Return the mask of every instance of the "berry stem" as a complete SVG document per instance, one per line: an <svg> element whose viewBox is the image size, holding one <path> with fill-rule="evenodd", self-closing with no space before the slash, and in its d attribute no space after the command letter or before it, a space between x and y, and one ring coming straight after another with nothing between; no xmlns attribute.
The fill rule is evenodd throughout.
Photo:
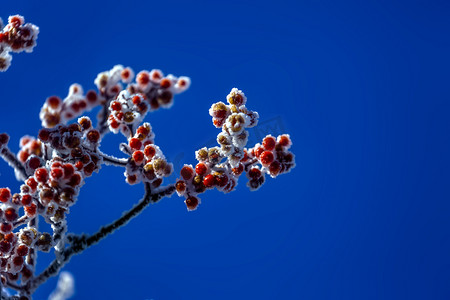
<svg viewBox="0 0 450 300"><path fill-rule="evenodd" d="M27 179L30 174L28 176L25 169L21 162L19 161L14 153L12 153L8 147L4 147L0 152L0 155L3 159L6 162L13 168L15 169L16 173L16 174L19 178L18 179L23 181Z"/></svg>

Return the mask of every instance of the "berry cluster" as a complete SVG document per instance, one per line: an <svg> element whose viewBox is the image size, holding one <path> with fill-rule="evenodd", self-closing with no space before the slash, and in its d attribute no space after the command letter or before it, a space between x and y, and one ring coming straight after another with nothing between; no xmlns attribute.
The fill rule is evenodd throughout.
<svg viewBox="0 0 450 300"><path fill-rule="evenodd" d="M8 275L8 281L18 281L20 274L22 282L26 282L31 277L33 268L31 258L25 259L31 249L47 251L52 247L54 241L51 235L47 233L39 233L33 225L25 227L16 232L13 232L14 228L22 221L19 217L19 211L22 207L27 215L35 215L37 210L35 197L26 192L12 195L9 188L0 188L0 272L2 272L2 279L3 284L6 280L4 275Z"/></svg>
<svg viewBox="0 0 450 300"><path fill-rule="evenodd" d="M164 76L162 72L156 68L150 71L151 72L144 70L138 73L136 77L136 83L129 84L127 88L130 94L141 93L150 105L150 110L152 111L158 109L159 107L170 108L173 104L173 96L182 92L188 89L190 85L190 78L183 76L178 78L171 74ZM133 74L131 69L127 68L122 72Z"/></svg>
<svg viewBox="0 0 450 300"><path fill-rule="evenodd" d="M111 101L109 108L110 112L108 119L109 128L112 132L116 133L120 132L128 138L134 130L133 129L136 125L141 123L145 116L148 110L148 103L144 99L143 94L136 94L130 95L128 91L124 90L118 95L117 99Z"/></svg>
<svg viewBox="0 0 450 300"><path fill-rule="evenodd" d="M170 176L173 170L173 165L167 162L164 155L159 147L153 143L154 137L155 136L149 123L145 123L138 127L135 134L129 138L127 150L131 155L130 159L128 160L125 173L126 181L130 184L136 184L142 181L151 183L151 186L155 188L159 187L162 183L164 177Z"/></svg>
<svg viewBox="0 0 450 300"><path fill-rule="evenodd" d="M241 90L233 88L227 97L228 105L222 102L217 102L210 108L209 113L213 118L213 123L217 128L221 127L223 131L216 136L220 147L204 148L196 151L196 158L199 162L194 168L190 165L184 165L180 173L181 177L175 185L178 195L185 197L185 204L189 210L195 210L200 203L198 195L209 189L215 188L225 193L233 191L236 187L239 176L245 172L249 180L247 185L252 191L258 189L265 181L265 174L268 173L272 178L280 174L289 172L291 168L295 166L294 157L288 150L292 143L288 135L281 135L276 139L270 135L265 137L262 145L258 144L253 148L249 149L244 148L248 140L248 132L244 129L256 126L259 117L258 113L248 110L245 105L247 99Z"/></svg>
<svg viewBox="0 0 450 300"><path fill-rule="evenodd" d="M257 125L259 116L258 113L248 110L245 105L247 99L243 92L234 87L227 97L228 105L222 102L218 102L212 105L208 113L213 117L213 124L218 128L222 128L222 132L217 136L217 140L221 147L220 151L222 156L228 157L228 161L232 167L237 167L239 163L244 157L244 152L243 150L248 140L248 132L244 128L250 128Z"/></svg>
<svg viewBox="0 0 450 300"><path fill-rule="evenodd" d="M27 52L31 52L36 44L36 40L39 32L39 28L31 23L25 23L24 19L21 15L9 16L7 25L3 27L2 21L0 18L0 71L5 71L9 68L12 58L9 52L13 52L18 53L23 51Z"/></svg>
<svg viewBox="0 0 450 300"><path fill-rule="evenodd" d="M69 89L69 93L64 100L57 96L52 96L47 99L41 109L40 118L42 122L42 126L48 128L52 128L60 124L65 124L74 118L79 116L85 112L90 110L99 104L102 100L94 90L89 90L84 96L83 88L78 84L72 84Z"/></svg>

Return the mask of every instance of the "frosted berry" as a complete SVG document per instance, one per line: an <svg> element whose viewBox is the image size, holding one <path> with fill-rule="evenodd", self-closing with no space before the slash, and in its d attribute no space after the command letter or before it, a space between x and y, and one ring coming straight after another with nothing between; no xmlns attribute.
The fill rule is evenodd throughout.
<svg viewBox="0 0 450 300"><path fill-rule="evenodd" d="M6 202L10 200L11 198L11 192L9 188L0 188L0 201L2 202Z"/></svg>
<svg viewBox="0 0 450 300"><path fill-rule="evenodd" d="M283 147L287 147L291 145L291 141L288 135L282 135L278 137L278 144L282 146Z"/></svg>
<svg viewBox="0 0 450 300"><path fill-rule="evenodd" d="M98 131L94 129L88 132L86 136L88 140L92 143L97 143L100 139L100 135L99 131Z"/></svg>
<svg viewBox="0 0 450 300"><path fill-rule="evenodd" d="M263 165L268 165L272 163L274 159L274 156L272 152L268 151L264 151L260 156L260 160Z"/></svg>
<svg viewBox="0 0 450 300"><path fill-rule="evenodd" d="M215 184L215 177L213 175L209 174L204 177L203 182L204 186L207 188L213 187Z"/></svg>
<svg viewBox="0 0 450 300"><path fill-rule="evenodd" d="M7 221L11 222L17 219L18 216L16 210L14 208L10 207L11 208L7 208L4 212L4 216Z"/></svg>
<svg viewBox="0 0 450 300"><path fill-rule="evenodd" d="M184 178L183 179L187 181L193 178L194 174L194 171L192 167L190 166L185 165L180 171L180 175Z"/></svg>
<svg viewBox="0 0 450 300"><path fill-rule="evenodd" d="M198 163L195 168L196 173L201 176L205 175L208 169L206 165L207 164L202 163Z"/></svg>
<svg viewBox="0 0 450 300"><path fill-rule="evenodd" d="M34 175L37 181L41 183L43 183L47 181L49 177L48 170L45 168L38 168L37 170L36 168Z"/></svg>
<svg viewBox="0 0 450 300"><path fill-rule="evenodd" d="M272 151L275 147L276 143L276 139L275 138L271 136L268 136L263 139L262 145L266 151L267 150Z"/></svg>
<svg viewBox="0 0 450 300"><path fill-rule="evenodd" d="M186 206L189 211L194 210L196 209L199 203L199 199L196 197L192 196L188 198L185 201Z"/></svg>
<svg viewBox="0 0 450 300"><path fill-rule="evenodd" d="M156 154L156 150L154 146L150 145L146 145L148 146L145 146L144 151L145 156L149 159L150 159Z"/></svg>
<svg viewBox="0 0 450 300"><path fill-rule="evenodd" d="M142 146L142 142L139 139L135 138L131 138L129 142L129 146L133 149L136 150L140 150Z"/></svg>

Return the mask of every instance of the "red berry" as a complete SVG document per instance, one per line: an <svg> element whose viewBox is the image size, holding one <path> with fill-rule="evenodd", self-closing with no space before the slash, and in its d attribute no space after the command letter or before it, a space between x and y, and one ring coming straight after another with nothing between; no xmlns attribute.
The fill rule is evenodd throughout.
<svg viewBox="0 0 450 300"><path fill-rule="evenodd" d="M181 181L177 181L175 185L177 192L182 193L186 190L186 183L184 181L180 180Z"/></svg>
<svg viewBox="0 0 450 300"><path fill-rule="evenodd" d="M38 184L34 178L32 177L31 177L27 179L26 184L30 187L33 192L36 190Z"/></svg>
<svg viewBox="0 0 450 300"><path fill-rule="evenodd" d="M55 168L53 166L50 172L51 177L55 179L59 179L59 178L63 177L64 173L63 169L61 168Z"/></svg>
<svg viewBox="0 0 450 300"><path fill-rule="evenodd" d="M26 256L28 254L28 250L29 250L27 246L25 245L19 245L16 249L16 251L17 255L22 256Z"/></svg>
<svg viewBox="0 0 450 300"><path fill-rule="evenodd" d="M110 106L112 110L116 111L120 111L122 108L122 106L120 102L118 101L114 101L110 104L112 105Z"/></svg>
<svg viewBox="0 0 450 300"><path fill-rule="evenodd" d="M141 97L139 95L135 95L134 97L133 95L132 101L134 105L139 105L141 102Z"/></svg>
<svg viewBox="0 0 450 300"><path fill-rule="evenodd" d="M208 188L213 187L215 183L215 177L213 175L209 174L204 177L203 182L204 186Z"/></svg>
<svg viewBox="0 0 450 300"><path fill-rule="evenodd" d="M126 81L127 80L128 80L131 74L130 69L126 68L122 70L121 75L122 80Z"/></svg>
<svg viewBox="0 0 450 300"><path fill-rule="evenodd" d="M196 197L192 196L188 198L185 201L186 206L189 211L194 210L196 209L199 203L199 199Z"/></svg>
<svg viewBox="0 0 450 300"><path fill-rule="evenodd" d="M31 195L27 194L23 194L25 195L22 195L21 200L22 205L27 206L31 203L32 199Z"/></svg>
<svg viewBox="0 0 450 300"><path fill-rule="evenodd" d="M14 16L9 19L9 23L10 23L12 27L17 28L21 26L19 25L23 25L23 19L18 16Z"/></svg>
<svg viewBox="0 0 450 300"><path fill-rule="evenodd" d="M144 152L145 156L149 159L153 158L153 157L156 153L156 151L155 147L151 145L147 145L146 147L145 145Z"/></svg>
<svg viewBox="0 0 450 300"><path fill-rule="evenodd" d="M79 161L75 163L75 167L78 171L79 170L83 169L84 165L81 161Z"/></svg>
<svg viewBox="0 0 450 300"><path fill-rule="evenodd" d="M86 100L87 98L88 102L92 103L96 102L97 98L97 93L93 90L89 90L86 95Z"/></svg>
<svg viewBox="0 0 450 300"><path fill-rule="evenodd" d="M37 181L43 183L47 181L49 176L48 172L46 168L39 168L35 171L34 175Z"/></svg>
<svg viewBox="0 0 450 300"><path fill-rule="evenodd" d="M258 179L262 175L260 170L257 168L251 168L248 172L249 177L253 179Z"/></svg>
<svg viewBox="0 0 450 300"><path fill-rule="evenodd" d="M7 144L9 141L9 135L5 133L1 133L0 136L0 147Z"/></svg>
<svg viewBox="0 0 450 300"><path fill-rule="evenodd" d="M4 212L4 216L7 221L12 222L17 219L18 216L16 210L14 208L10 207L11 208L7 208Z"/></svg>
<svg viewBox="0 0 450 300"><path fill-rule="evenodd" d="M37 157L31 157L28 161L28 166L32 169L36 169L40 167L41 163L40 159Z"/></svg>
<svg viewBox="0 0 450 300"><path fill-rule="evenodd" d="M27 152L23 150L20 150L18 154L18 157L20 161L24 163L28 158L30 154Z"/></svg>
<svg viewBox="0 0 450 300"><path fill-rule="evenodd" d="M145 156L144 157L144 152L139 150L132 153L134 154L132 155L133 159L137 165L139 165L143 163Z"/></svg>
<svg viewBox="0 0 450 300"><path fill-rule="evenodd" d="M44 128L40 130L38 136L39 139L44 142L48 142L49 140L50 135L50 131Z"/></svg>
<svg viewBox="0 0 450 300"><path fill-rule="evenodd" d="M166 89L170 87L172 83L169 79L165 78L161 80L160 84L161 88L162 88Z"/></svg>
<svg viewBox="0 0 450 300"><path fill-rule="evenodd" d="M207 164L202 163L198 163L195 168L196 173L201 176L205 175L208 169L206 165Z"/></svg>
<svg viewBox="0 0 450 300"><path fill-rule="evenodd" d="M68 179L69 178L74 174L75 170L74 166L72 164L68 163L63 165L64 174L64 178Z"/></svg>
<svg viewBox="0 0 450 300"><path fill-rule="evenodd" d="M11 198L11 192L9 188L0 188L0 201L2 202L6 202L10 200Z"/></svg>
<svg viewBox="0 0 450 300"><path fill-rule="evenodd" d="M13 258L13 261L14 265L18 266L22 266L24 262L24 260L22 256L17 256Z"/></svg>
<svg viewBox="0 0 450 300"><path fill-rule="evenodd" d="M268 136L263 139L262 145L265 149L266 150L272 151L275 147L276 143L276 139L275 138L271 136Z"/></svg>
<svg viewBox="0 0 450 300"><path fill-rule="evenodd" d="M141 134L145 136L147 136L150 132L150 128L147 126L142 125L141 127L140 125L136 132L137 134Z"/></svg>
<svg viewBox="0 0 450 300"><path fill-rule="evenodd" d="M217 185L217 186L221 187L225 187L228 182L228 176L225 174L220 174L215 177L215 181Z"/></svg>
<svg viewBox="0 0 450 300"><path fill-rule="evenodd" d="M145 71L142 71L138 73L136 77L136 81L139 85L143 85L144 86L148 84L150 80L149 73Z"/></svg>
<svg viewBox="0 0 450 300"><path fill-rule="evenodd" d="M96 167L96 165L92 162L88 164L83 168L85 169L83 169L86 176L91 176L94 171Z"/></svg>
<svg viewBox="0 0 450 300"><path fill-rule="evenodd" d="M268 151L264 151L260 156L260 160L263 165L268 165L272 163L274 159L274 156L272 152Z"/></svg>
<svg viewBox="0 0 450 300"><path fill-rule="evenodd" d="M4 253L10 252L8 251L11 249L11 245L8 241L4 240L3 239L0 243L0 251Z"/></svg>
<svg viewBox="0 0 450 300"><path fill-rule="evenodd" d="M27 215L27 216L32 217L36 214L36 205L32 203L33 204L29 204L31 205L24 208L24 209Z"/></svg>
<svg viewBox="0 0 450 300"><path fill-rule="evenodd" d="M55 96L50 96L52 97L47 98L47 104L53 109L57 109L60 105L62 101L59 97Z"/></svg>
<svg viewBox="0 0 450 300"><path fill-rule="evenodd" d="M79 185L82 179L81 175L78 173L76 173L72 175L68 183L70 186L75 187Z"/></svg>
<svg viewBox="0 0 450 300"><path fill-rule="evenodd" d="M115 120L112 120L110 123L111 128L115 129L119 128L120 124Z"/></svg>
<svg viewBox="0 0 450 300"><path fill-rule="evenodd" d="M269 171L272 176L274 176L278 175L281 169L281 164L279 163L281 162L275 161L271 163L269 167Z"/></svg>
<svg viewBox="0 0 450 300"><path fill-rule="evenodd" d="M193 178L194 174L194 171L192 167L190 166L185 165L180 171L180 175L184 178L183 179L187 181Z"/></svg>
<svg viewBox="0 0 450 300"><path fill-rule="evenodd" d="M88 140L92 143L97 143L100 139L100 135L99 131L98 131L94 129L88 132L86 136Z"/></svg>
<svg viewBox="0 0 450 300"><path fill-rule="evenodd" d="M12 224L8 223L2 223L0 226L0 231L4 232L2 233L7 233L11 231L12 229Z"/></svg>
<svg viewBox="0 0 450 300"><path fill-rule="evenodd" d="M140 150L142 146L142 142L139 139L135 138L131 138L129 142L129 146L134 150Z"/></svg>
<svg viewBox="0 0 450 300"><path fill-rule="evenodd" d="M255 156L259 158L260 155L264 152L264 148L260 147L259 147L257 148L256 148L254 152Z"/></svg>
<svg viewBox="0 0 450 300"><path fill-rule="evenodd" d="M278 144L284 147L286 147L290 145L291 143L291 141L288 135L282 135L278 137Z"/></svg>

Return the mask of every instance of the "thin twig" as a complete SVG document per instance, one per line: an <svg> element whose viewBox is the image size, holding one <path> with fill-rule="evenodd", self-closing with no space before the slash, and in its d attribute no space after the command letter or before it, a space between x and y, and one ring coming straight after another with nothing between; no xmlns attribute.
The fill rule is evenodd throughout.
<svg viewBox="0 0 450 300"><path fill-rule="evenodd" d="M0 154L1 157L12 167L13 167L20 178L17 179L21 180L25 180L28 176L24 167L20 161L17 158L15 154L11 152L9 148L5 146L5 147L1 149Z"/></svg>
<svg viewBox="0 0 450 300"><path fill-rule="evenodd" d="M99 151L99 155L102 157L104 162L108 165L118 166L123 167L127 165L128 161L128 159L122 158L117 158L113 156L111 156Z"/></svg>

